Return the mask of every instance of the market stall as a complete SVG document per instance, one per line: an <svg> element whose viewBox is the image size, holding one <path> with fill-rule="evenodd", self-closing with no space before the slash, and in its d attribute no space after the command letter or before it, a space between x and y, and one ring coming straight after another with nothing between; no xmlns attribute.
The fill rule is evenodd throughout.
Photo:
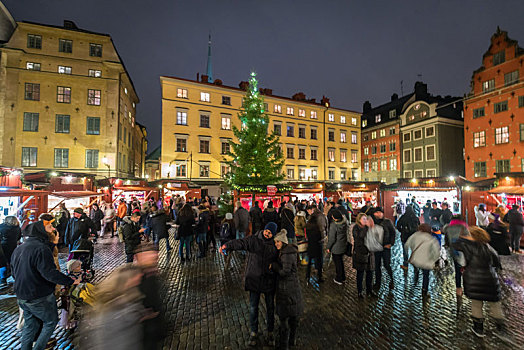
<svg viewBox="0 0 524 350"><path fill-rule="evenodd" d="M48 197L48 207L50 212L58 210L60 204L65 204L66 208L72 212L75 208L80 207L86 210L94 203L100 200L104 193L100 193L92 191L58 191L56 192L51 192Z"/></svg>
<svg viewBox="0 0 524 350"><path fill-rule="evenodd" d="M50 192L18 188L12 188L0 187L0 222L3 222L6 216L16 216L20 219L27 217L29 213L36 218L41 214L47 212L47 197Z"/></svg>
<svg viewBox="0 0 524 350"><path fill-rule="evenodd" d="M357 183L353 183L333 184L327 188L327 194L328 200L336 202L340 199L342 199L351 203L351 208L356 211L365 205L368 200L375 206L380 205L381 201L381 182L359 182Z"/></svg>

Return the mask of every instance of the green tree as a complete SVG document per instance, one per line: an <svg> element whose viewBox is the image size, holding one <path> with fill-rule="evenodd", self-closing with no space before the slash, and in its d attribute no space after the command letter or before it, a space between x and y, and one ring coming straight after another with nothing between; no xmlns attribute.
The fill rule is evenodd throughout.
<svg viewBox="0 0 524 350"><path fill-rule="evenodd" d="M233 127L233 131L238 142L231 140L229 153L230 159L226 160L231 170L225 177L225 182L233 188L238 189L246 186L259 185L272 185L281 182L283 178L281 171L284 160L279 144L279 136L273 132L268 133L269 118L265 112L263 99L258 90L258 82L256 78L256 73L252 72L249 83L249 87L243 100L242 110L238 115L241 122L241 128Z"/></svg>

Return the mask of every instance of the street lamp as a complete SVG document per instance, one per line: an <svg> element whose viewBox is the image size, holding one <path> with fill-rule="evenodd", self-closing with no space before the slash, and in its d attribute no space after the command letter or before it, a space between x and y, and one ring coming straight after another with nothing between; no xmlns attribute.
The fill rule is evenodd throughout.
<svg viewBox="0 0 524 350"><path fill-rule="evenodd" d="M102 163L108 168L108 178L111 178L111 174L110 165L108 161L107 157L103 157L102 159Z"/></svg>

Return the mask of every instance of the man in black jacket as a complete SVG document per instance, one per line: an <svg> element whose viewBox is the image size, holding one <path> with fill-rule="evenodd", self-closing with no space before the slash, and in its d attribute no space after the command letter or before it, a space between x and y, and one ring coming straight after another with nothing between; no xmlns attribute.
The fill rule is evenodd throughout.
<svg viewBox="0 0 524 350"><path fill-rule="evenodd" d="M432 207L429 212L430 219L430 223L432 227L437 226L440 228L441 227L440 218L442 214L442 210L438 208L438 206L437 202L433 202L432 205Z"/></svg>
<svg viewBox="0 0 524 350"><path fill-rule="evenodd" d="M391 248L395 243L396 235L396 231L392 221L384 217L384 213L382 207L378 207L374 209L373 218L374 223L383 227L384 231L383 242L383 251L379 252L375 252L375 282L374 289L380 290L382 273L381 269L383 264L390 278L389 288L393 290L394 286L393 275L391 265Z"/></svg>
<svg viewBox="0 0 524 350"><path fill-rule="evenodd" d="M278 256L278 252L273 242L273 238L277 230L277 226L275 222L270 222L265 226L264 230L242 239L233 240L221 246L220 252L225 255L230 254L235 250L244 250L248 252L248 255L245 274L245 290L250 292L250 326L251 330L249 342L249 346L256 346L257 342L258 322L258 311L260 298L261 294L264 294L266 305L267 317L266 315L268 334L268 345L273 347L275 342L273 334L274 326L274 299L276 287L276 277L271 268L271 264L277 261Z"/></svg>
<svg viewBox="0 0 524 350"><path fill-rule="evenodd" d="M252 227L251 228L251 232L253 235L260 231L263 228L262 211L259 206L259 202L255 200L254 205L251 209L250 208L249 214Z"/></svg>
<svg viewBox="0 0 524 350"><path fill-rule="evenodd" d="M151 208L150 220L151 229L155 238L154 243L158 248L160 239L166 239L166 250L168 253L171 249L169 241L168 226L167 224L168 218L164 210L158 208L155 203Z"/></svg>
<svg viewBox="0 0 524 350"><path fill-rule="evenodd" d="M74 243L80 238L84 239L88 239L91 233L94 233L96 236L96 230L95 226L92 221L84 212L82 208L75 208L73 216L69 221L67 227L65 237L65 244L68 245L70 252L72 248Z"/></svg>
<svg viewBox="0 0 524 350"><path fill-rule="evenodd" d="M272 222L276 223L278 228L280 225L280 221L279 216L276 210L273 205L273 201L272 203L271 199L268 203L267 208L264 210L263 215L263 226L265 227L268 223Z"/></svg>
<svg viewBox="0 0 524 350"><path fill-rule="evenodd" d="M509 223L509 231L511 238L511 247L514 253L520 253L520 241L523 233L524 223L524 219L523 215L519 210L519 205L513 205L511 211L510 209L503 219L503 221Z"/></svg>
<svg viewBox="0 0 524 350"><path fill-rule="evenodd" d="M140 220L140 213L135 212L130 216L124 217L122 221L122 230L126 256L126 262L129 263L133 262L135 251L141 243L141 235L145 230L145 228L140 228L139 222Z"/></svg>
<svg viewBox="0 0 524 350"><path fill-rule="evenodd" d="M48 233L55 231L51 221L40 221L30 224L26 229L30 236L26 237L25 242L14 250L12 258L12 273L15 280L14 287L19 306L23 310L24 322L21 339L21 349L44 349L48 341L52 335L58 322L58 314L56 300L54 294L56 284L69 286L73 284L77 284L80 280L73 279L61 273L57 268L54 261L52 250L58 239L53 244L49 242ZM33 348L33 342L40 329L40 333Z"/></svg>
<svg viewBox="0 0 524 350"><path fill-rule="evenodd" d="M439 219L441 226L442 227L443 227L451 222L451 221L453 214L449 208L449 204L447 202L443 202L441 206L442 208L441 215Z"/></svg>

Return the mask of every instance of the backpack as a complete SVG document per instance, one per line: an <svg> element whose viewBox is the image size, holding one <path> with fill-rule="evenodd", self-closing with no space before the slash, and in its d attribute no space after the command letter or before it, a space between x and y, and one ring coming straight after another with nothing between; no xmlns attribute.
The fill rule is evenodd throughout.
<svg viewBox="0 0 524 350"><path fill-rule="evenodd" d="M227 223L222 224L220 231L220 239L224 241L231 239L231 228L230 224L226 222Z"/></svg>
<svg viewBox="0 0 524 350"><path fill-rule="evenodd" d="M366 235L364 244L368 249L371 252L376 252L383 251L383 246L382 244L384 235L384 231L383 227L379 225L376 225L371 228L368 231Z"/></svg>

